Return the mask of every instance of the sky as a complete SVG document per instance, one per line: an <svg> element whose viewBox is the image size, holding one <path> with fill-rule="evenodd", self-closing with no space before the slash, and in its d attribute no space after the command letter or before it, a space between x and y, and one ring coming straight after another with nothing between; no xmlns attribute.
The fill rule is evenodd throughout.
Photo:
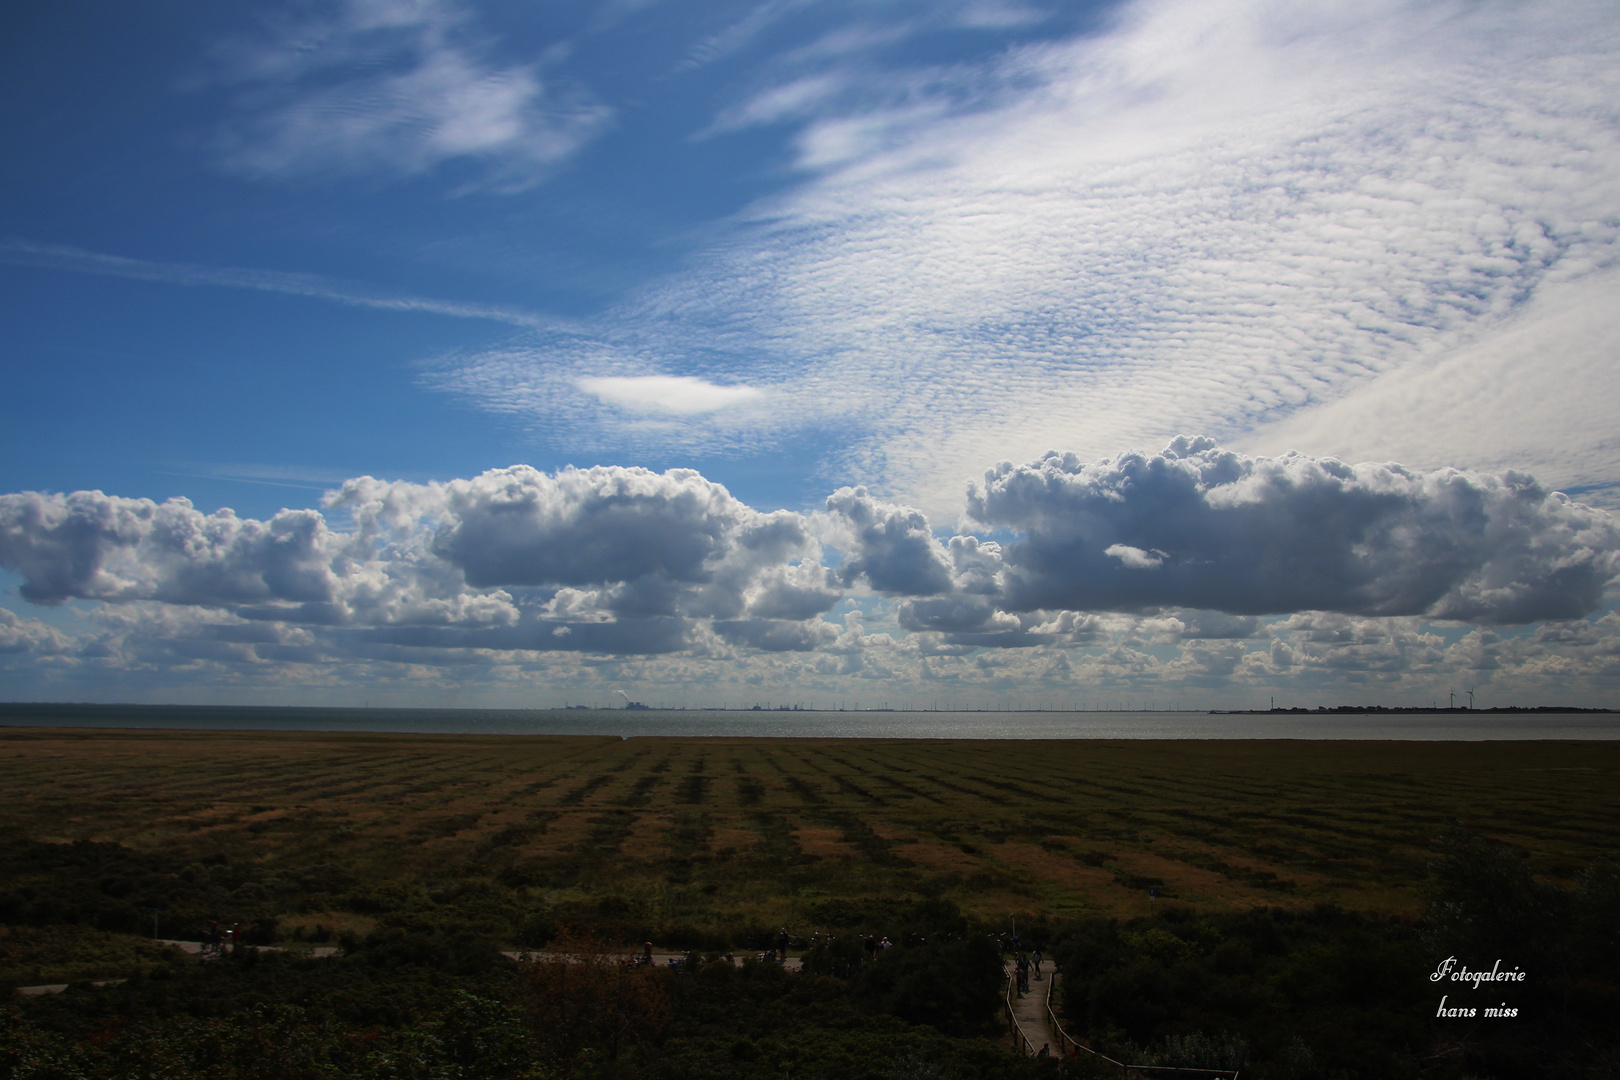
<svg viewBox="0 0 1620 1080"><path fill-rule="evenodd" d="M13 10L0 49L0 667L0 700L525 707L641 701L672 706L1208 708L1474 702L1620 706L1620 8L1600 0L1319 0L738 2L385 0L99 5L69 0Z"/></svg>

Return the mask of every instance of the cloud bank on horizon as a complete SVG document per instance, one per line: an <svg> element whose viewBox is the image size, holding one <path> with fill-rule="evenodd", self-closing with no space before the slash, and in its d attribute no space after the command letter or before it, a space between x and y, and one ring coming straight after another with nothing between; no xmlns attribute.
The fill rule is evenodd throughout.
<svg viewBox="0 0 1620 1080"><path fill-rule="evenodd" d="M1418 626L1439 621L1503 627L1536 624L1581 639L1602 676L1620 645L1613 614L1591 620L1620 576L1620 523L1522 476L1360 465L1299 455L1256 459L1183 436L1157 454L1130 453L1092 462L1055 452L1019 467L1003 462L967 493L968 516L1009 539L937 535L924 513L852 487L833 492L817 512L756 511L695 471L605 467L544 472L520 465L442 484L353 479L328 494L325 510L286 510L267 521L91 492L0 495L0 567L21 577L20 596L38 605L97 601L104 631L78 639L8 612L0 650L66 668L210 663L241 674L287 669L342 674L378 664L520 670L568 653L595 662L636 660L695 693L707 671L763 666L792 681L858 680L869 663L881 678L982 690L1016 674L985 669L985 658L1030 651L1049 693L1075 692L1075 666L1124 686L1147 677L1186 688L1261 686L1311 658L1393 678L1417 667L1481 678L1515 647L1528 670L1545 652L1477 629L1449 648ZM1398 662L1369 663L1368 655L1404 635ZM1127 655L1121 642L1146 638L1168 652ZM893 627L868 633L869 609Z"/></svg>

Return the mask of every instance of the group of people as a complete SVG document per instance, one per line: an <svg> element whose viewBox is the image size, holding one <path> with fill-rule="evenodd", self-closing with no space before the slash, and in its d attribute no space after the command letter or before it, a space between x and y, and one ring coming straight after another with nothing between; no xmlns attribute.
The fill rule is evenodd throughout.
<svg viewBox="0 0 1620 1080"><path fill-rule="evenodd" d="M1029 993L1031 973L1036 981L1044 979L1041 970L1043 958L1039 950L1035 950L1032 957L1022 952L1015 953L1015 984L1018 995L1022 996Z"/></svg>
<svg viewBox="0 0 1620 1080"><path fill-rule="evenodd" d="M863 944L868 960L875 960L885 951L893 946L887 935L879 939L873 935L868 935L865 939Z"/></svg>
<svg viewBox="0 0 1620 1080"><path fill-rule="evenodd" d="M784 927L777 937L774 946L759 954L759 959L766 961L783 962L787 961L790 936ZM655 966L652 942L646 941L639 955L626 962L632 966L643 967ZM669 957L665 963L672 968L681 968L686 961L676 957ZM725 957L728 961L733 960L732 954L727 953ZM688 953L688 961L698 954Z"/></svg>
<svg viewBox="0 0 1620 1080"><path fill-rule="evenodd" d="M784 926L777 936L773 947L768 947L762 952L758 954L758 959L767 962L785 963L788 958L788 951L791 941L789 933Z"/></svg>
<svg viewBox="0 0 1620 1080"><path fill-rule="evenodd" d="M688 952L681 956L668 956L665 961L665 967L675 970L695 970L701 965L702 955L697 952ZM652 941L644 942L643 950L633 958L623 962L627 967L656 967ZM725 953L723 959L729 963L734 962L733 954Z"/></svg>
<svg viewBox="0 0 1620 1080"><path fill-rule="evenodd" d="M1020 951L1015 953L1014 968L1015 985L1018 996L1022 997L1029 992L1031 976L1037 981L1043 981L1042 969L1043 957L1039 950L1035 950L1030 956ZM1046 1058L1052 1056L1052 1051L1049 1043L1043 1043L1035 1057Z"/></svg>
<svg viewBox="0 0 1620 1080"><path fill-rule="evenodd" d="M213 920L203 936L202 945L203 956L223 956L228 951L233 952L243 943L239 924L235 924L228 930L223 929L218 920Z"/></svg>

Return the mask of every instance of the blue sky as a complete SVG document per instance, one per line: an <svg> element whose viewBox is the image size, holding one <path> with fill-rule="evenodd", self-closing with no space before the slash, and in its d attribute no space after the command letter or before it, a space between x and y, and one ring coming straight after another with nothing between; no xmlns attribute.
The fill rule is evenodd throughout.
<svg viewBox="0 0 1620 1080"><path fill-rule="evenodd" d="M1285 699L1416 704L1476 684L1488 703L1541 700L1620 704L1615 592L1620 251L1620 20L1606 3L1325 3L1298 10L1260 2L556 4L526 8L438 0L294 4L35 5L13 17L0 65L0 279L8 393L0 396L0 694L14 699L404 701L505 705L635 696L685 702L1155 698L1216 706Z"/></svg>

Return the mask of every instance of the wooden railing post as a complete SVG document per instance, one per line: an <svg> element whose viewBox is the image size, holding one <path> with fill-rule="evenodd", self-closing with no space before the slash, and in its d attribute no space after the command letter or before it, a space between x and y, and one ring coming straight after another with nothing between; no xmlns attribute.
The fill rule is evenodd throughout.
<svg viewBox="0 0 1620 1080"><path fill-rule="evenodd" d="M1034 1051L1033 1045L1018 1022L1013 1002L1013 992L1016 976L1009 973L1007 985L1004 995L1004 1005L1011 1031L1015 1039L1015 1045L1026 1055L1033 1055Z"/></svg>

